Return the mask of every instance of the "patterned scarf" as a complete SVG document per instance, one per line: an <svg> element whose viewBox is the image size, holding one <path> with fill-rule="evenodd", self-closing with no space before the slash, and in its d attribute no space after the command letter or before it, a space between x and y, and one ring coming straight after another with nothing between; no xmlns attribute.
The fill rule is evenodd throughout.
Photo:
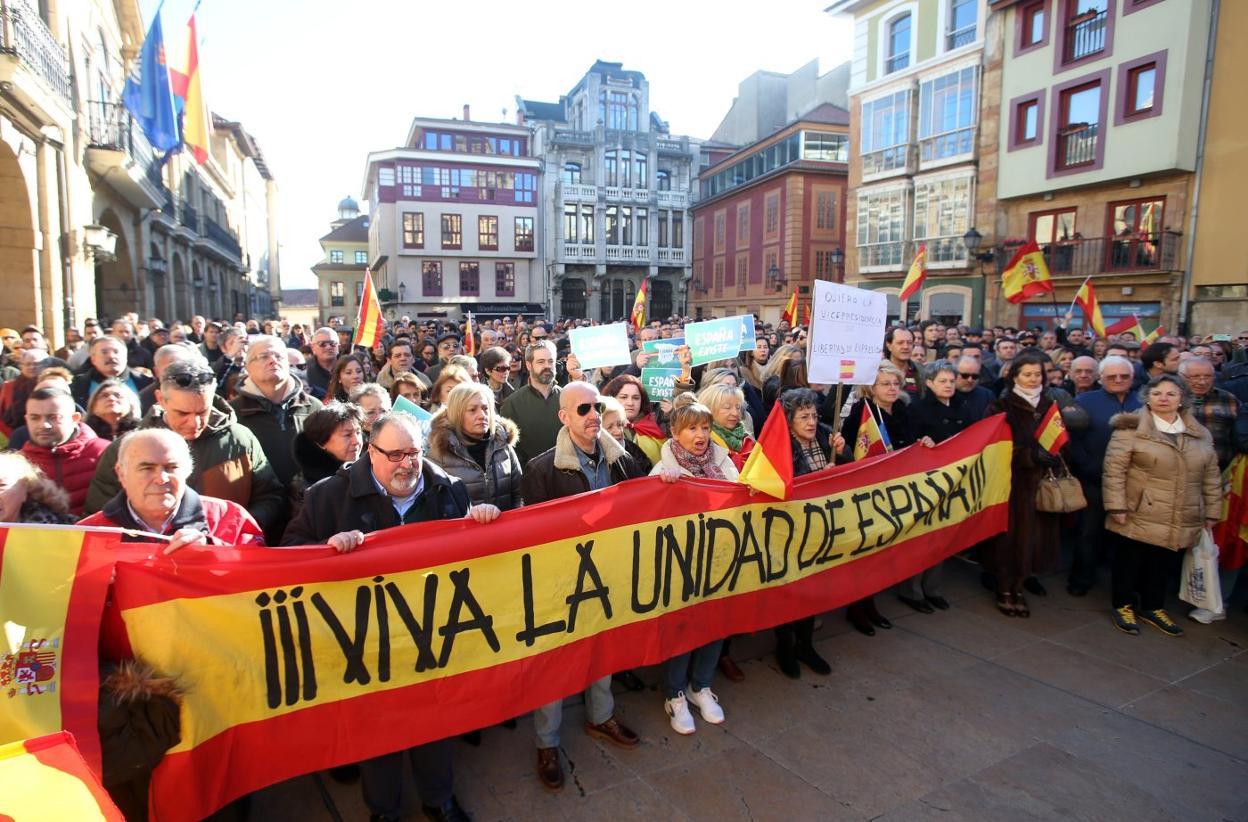
<svg viewBox="0 0 1248 822"><path fill-rule="evenodd" d="M709 446L702 455L696 455L684 448L674 438L669 441L671 452L679 467L688 472L695 477L700 477L712 479L725 479L724 474L713 461L714 455L714 448Z"/></svg>

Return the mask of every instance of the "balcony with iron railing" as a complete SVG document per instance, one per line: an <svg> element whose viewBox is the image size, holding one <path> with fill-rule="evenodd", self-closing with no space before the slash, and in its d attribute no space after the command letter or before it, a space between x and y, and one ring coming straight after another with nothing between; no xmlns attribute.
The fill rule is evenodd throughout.
<svg viewBox="0 0 1248 822"><path fill-rule="evenodd" d="M590 131L563 129L556 129L553 134L552 139L552 143L558 145L593 146L595 142L595 137L594 132Z"/></svg>
<svg viewBox="0 0 1248 822"><path fill-rule="evenodd" d="M975 149L976 126L967 127L919 139L919 160L924 167L957 159L961 160L973 154Z"/></svg>
<svg viewBox="0 0 1248 822"><path fill-rule="evenodd" d="M976 36L977 28L976 23L954 31L950 31L947 35L947 49L951 50L965 46L974 42Z"/></svg>
<svg viewBox="0 0 1248 822"><path fill-rule="evenodd" d="M885 62L885 74L890 74L906 68L910 65L910 52L906 52L900 53L887 58Z"/></svg>
<svg viewBox="0 0 1248 822"><path fill-rule="evenodd" d="M71 88L69 62L65 50L56 39L34 6L25 0L0 0L0 54L8 56L37 76L66 103L71 99ZM11 72L0 70L0 81L9 82Z"/></svg>
<svg viewBox="0 0 1248 822"><path fill-rule="evenodd" d="M1106 46L1106 38L1109 15L1107 10L1091 10L1080 15L1071 18L1066 22L1064 36L1063 63L1072 63L1104 51Z"/></svg>
<svg viewBox="0 0 1248 822"><path fill-rule="evenodd" d="M1073 169L1094 164L1097 156L1097 144L1099 136L1099 123L1074 124L1062 130L1058 135L1057 158L1059 170Z"/></svg>
<svg viewBox="0 0 1248 822"><path fill-rule="evenodd" d="M182 225L190 229L195 233L199 232L198 214L196 209L185 200L180 203L179 220Z"/></svg>
<svg viewBox="0 0 1248 822"><path fill-rule="evenodd" d="M1055 276L1083 279L1093 275L1147 272L1169 272L1178 270L1179 249L1182 235L1176 231L1157 231L1131 232L1109 237L1077 238L1042 245L1041 249L1051 273Z"/></svg>
<svg viewBox="0 0 1248 822"><path fill-rule="evenodd" d="M88 147L124 152L140 165L145 172L154 167L159 169L155 152L141 128L123 105L119 103L91 101L87 103L88 113Z"/></svg>
<svg viewBox="0 0 1248 822"><path fill-rule="evenodd" d="M242 257L241 246L236 235L213 220L205 217L203 221L204 235L209 239L238 258Z"/></svg>
<svg viewBox="0 0 1248 822"><path fill-rule="evenodd" d="M916 169L915 159L917 154L915 145L906 143L862 154L862 174L864 178L893 173L913 173Z"/></svg>
<svg viewBox="0 0 1248 822"><path fill-rule="evenodd" d="M893 241L858 246L858 262L859 270L863 272L901 270L903 263L908 263L908 243L904 241Z"/></svg>

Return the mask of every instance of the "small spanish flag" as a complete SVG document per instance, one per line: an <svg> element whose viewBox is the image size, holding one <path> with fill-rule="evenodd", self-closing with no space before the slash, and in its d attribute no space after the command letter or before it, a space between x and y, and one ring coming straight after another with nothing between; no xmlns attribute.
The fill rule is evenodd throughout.
<svg viewBox="0 0 1248 822"><path fill-rule="evenodd" d="M812 318L811 313L811 302L806 302L803 307L803 325L809 330Z"/></svg>
<svg viewBox="0 0 1248 822"><path fill-rule="evenodd" d="M891 451L892 447L885 428L879 426L868 403L864 402L862 414L856 439L854 444L853 459L857 461Z"/></svg>
<svg viewBox="0 0 1248 822"><path fill-rule="evenodd" d="M1146 346L1155 342L1166 333L1164 327L1159 325L1155 330L1144 337L1142 344Z"/></svg>
<svg viewBox="0 0 1248 822"><path fill-rule="evenodd" d="M1058 454L1063 446L1068 443L1069 437L1060 413L1057 403L1053 403L1041 421L1035 433L1037 440L1042 448L1054 455Z"/></svg>
<svg viewBox="0 0 1248 822"><path fill-rule="evenodd" d="M639 331L646 324L646 311L648 278L643 277L641 284L636 295L630 318L632 324L635 330Z"/></svg>
<svg viewBox="0 0 1248 822"><path fill-rule="evenodd" d="M925 244L920 244L917 252L898 295L898 299L904 304L911 296L919 291L927 275L926 266L926 249Z"/></svg>
<svg viewBox="0 0 1248 822"><path fill-rule="evenodd" d="M841 359L839 365L839 380L842 382L852 381L855 375L856 361L851 359Z"/></svg>
<svg viewBox="0 0 1248 822"><path fill-rule="evenodd" d="M1141 341L1146 337L1138 318L1133 314L1119 320L1105 329L1108 336L1120 335L1124 333L1131 333L1136 341Z"/></svg>
<svg viewBox="0 0 1248 822"><path fill-rule="evenodd" d="M793 469L792 448L788 423L778 399L739 475L739 482L778 499L787 499L793 484Z"/></svg>
<svg viewBox="0 0 1248 822"><path fill-rule="evenodd" d="M797 305L799 299L796 288L792 293L784 309L781 314L781 320L787 322L792 326L796 324L798 308Z"/></svg>
<svg viewBox="0 0 1248 822"><path fill-rule="evenodd" d="M1082 309L1089 325L1098 337L1106 338L1106 331L1102 313L1093 287L1090 276L1082 285L1076 294L1075 299Z"/></svg>
<svg viewBox="0 0 1248 822"><path fill-rule="evenodd" d="M378 299L371 277L371 271L366 268L364 285L357 319L353 346L362 346L369 349L376 345L381 336L382 330L382 324L381 311Z"/></svg>
<svg viewBox="0 0 1248 822"><path fill-rule="evenodd" d="M477 354L473 332L472 314L469 312L466 316L463 350L464 354L474 358Z"/></svg>
<svg viewBox="0 0 1248 822"><path fill-rule="evenodd" d="M1054 290L1050 273L1041 251L1034 240L1020 247L1010 261L1002 276L1002 292L1009 303L1021 303L1033 296Z"/></svg>
<svg viewBox="0 0 1248 822"><path fill-rule="evenodd" d="M124 822L124 817L86 763L77 748L72 734L63 732L0 746L0 811L0 819L22 822L35 822L39 820L106 820L110 822Z"/></svg>

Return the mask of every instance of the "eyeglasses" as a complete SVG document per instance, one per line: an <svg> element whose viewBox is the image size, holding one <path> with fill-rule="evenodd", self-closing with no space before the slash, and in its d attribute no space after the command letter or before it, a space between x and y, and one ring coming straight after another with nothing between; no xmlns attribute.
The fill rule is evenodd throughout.
<svg viewBox="0 0 1248 822"><path fill-rule="evenodd" d="M283 352L271 350L267 350L254 354L249 358L248 362L254 362L258 360L273 360L278 361L287 359L287 355Z"/></svg>
<svg viewBox="0 0 1248 822"><path fill-rule="evenodd" d="M214 383L216 378L211 372L197 372L195 373L186 373L168 374L162 379L162 383L171 383L179 388L185 389Z"/></svg>
<svg viewBox="0 0 1248 822"><path fill-rule="evenodd" d="M402 450L388 451L370 443L369 447L381 454L385 456L388 461L392 463L400 463L406 460L411 460L413 463L418 462L422 454L422 449L417 448L410 451Z"/></svg>
<svg viewBox="0 0 1248 822"><path fill-rule="evenodd" d="M980 374L974 373L965 373L959 372L958 375L961 378L971 380L980 380Z"/></svg>
<svg viewBox="0 0 1248 822"><path fill-rule="evenodd" d="M591 410L595 410L601 416L605 410L605 403L600 401L593 403L582 403L576 406L576 412L578 416L583 417L587 415Z"/></svg>
<svg viewBox="0 0 1248 822"><path fill-rule="evenodd" d="M1103 374L1101 377L1102 380L1128 380L1132 379L1132 375L1128 374Z"/></svg>
<svg viewBox="0 0 1248 822"><path fill-rule="evenodd" d="M339 346L339 342L330 340L332 341L319 341L314 344L320 348L335 348Z"/></svg>

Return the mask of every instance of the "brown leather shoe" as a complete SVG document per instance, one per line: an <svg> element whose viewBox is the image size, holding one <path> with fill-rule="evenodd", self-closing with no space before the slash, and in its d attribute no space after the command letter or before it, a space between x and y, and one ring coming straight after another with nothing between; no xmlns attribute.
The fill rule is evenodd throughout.
<svg viewBox="0 0 1248 822"><path fill-rule="evenodd" d="M721 656L718 661L718 667L721 673L730 681L736 683L744 681L745 677L744 673L730 656Z"/></svg>
<svg viewBox="0 0 1248 822"><path fill-rule="evenodd" d="M639 742L639 736L633 731L622 724L613 717L598 725L586 723L584 727L585 731L589 736L604 740L623 748L634 748Z"/></svg>
<svg viewBox="0 0 1248 822"><path fill-rule="evenodd" d="M558 748L538 748L537 753L537 772L542 785L553 793L562 790L564 783L564 776L559 757Z"/></svg>

